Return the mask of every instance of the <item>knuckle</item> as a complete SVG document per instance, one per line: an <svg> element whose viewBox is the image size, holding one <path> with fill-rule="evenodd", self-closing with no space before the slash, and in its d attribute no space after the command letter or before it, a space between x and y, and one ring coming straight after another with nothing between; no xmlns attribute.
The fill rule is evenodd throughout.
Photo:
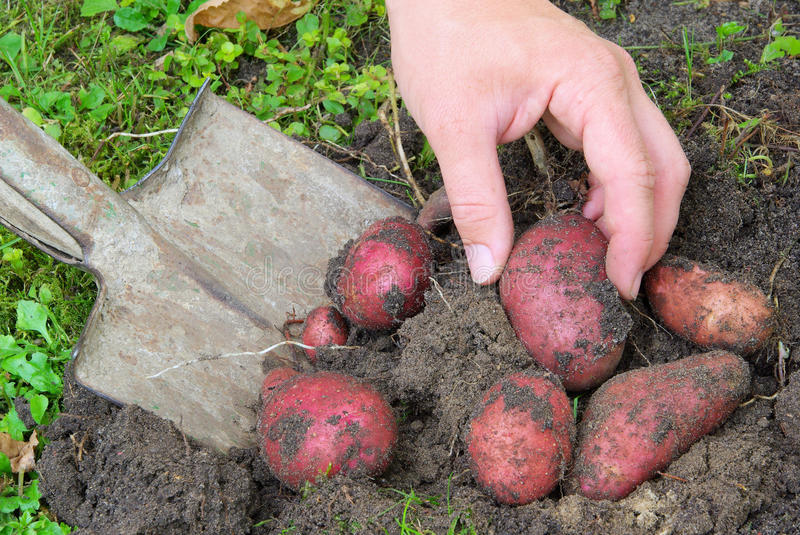
<svg viewBox="0 0 800 535"><path fill-rule="evenodd" d="M467 227L472 228L481 227L496 220L499 214L499 210L497 206L478 200L465 200L467 201L451 202L451 210L453 218L457 225L461 228Z"/></svg>

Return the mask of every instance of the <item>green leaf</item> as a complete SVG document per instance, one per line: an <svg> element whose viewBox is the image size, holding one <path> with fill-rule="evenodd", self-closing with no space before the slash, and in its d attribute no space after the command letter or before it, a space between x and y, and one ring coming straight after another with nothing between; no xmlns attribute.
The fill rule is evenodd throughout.
<svg viewBox="0 0 800 535"><path fill-rule="evenodd" d="M734 21L730 21L720 25L715 28L718 37L722 40L730 36L745 30L745 26L741 25Z"/></svg>
<svg viewBox="0 0 800 535"><path fill-rule="evenodd" d="M169 15L177 14L180 8L180 4L181 4L180 0L167 0L166 5L166 14Z"/></svg>
<svg viewBox="0 0 800 535"><path fill-rule="evenodd" d="M48 344L52 344L52 340L47 329L47 325L48 312L45 306L35 301L21 300L17 304L17 314L16 327L17 329L34 331L38 332L44 337Z"/></svg>
<svg viewBox="0 0 800 535"><path fill-rule="evenodd" d="M7 85L0 87L0 98L2 98L9 103L12 97L19 98L21 97L21 92L15 86L11 85Z"/></svg>
<svg viewBox="0 0 800 535"><path fill-rule="evenodd" d="M109 103L98 106L96 109L90 111L89 114L91 118L98 122L103 122L107 117L110 112L115 108L114 104Z"/></svg>
<svg viewBox="0 0 800 535"><path fill-rule="evenodd" d="M319 130L320 137L328 141L335 142L339 140L341 136L341 131L338 129L330 125L322 125Z"/></svg>
<svg viewBox="0 0 800 535"><path fill-rule="evenodd" d="M728 62L733 58L734 54L733 52L726 49L723 49L719 55L715 57L711 57L707 59L707 64L714 64L722 62Z"/></svg>
<svg viewBox="0 0 800 535"><path fill-rule="evenodd" d="M95 84L91 84L88 90L82 88L77 95L80 102L79 110L91 110L96 108L102 103L106 96L105 90L101 87Z"/></svg>
<svg viewBox="0 0 800 535"><path fill-rule="evenodd" d="M81 10L80 15L84 17L90 17L100 13L116 10L120 7L117 4L116 0L84 0Z"/></svg>
<svg viewBox="0 0 800 535"><path fill-rule="evenodd" d="M40 112L34 108L30 107L25 107L22 111L22 115L25 117L37 126L41 127L44 123L44 120Z"/></svg>
<svg viewBox="0 0 800 535"><path fill-rule="evenodd" d="M22 37L14 32L8 32L0 38L0 55L9 63L15 59L22 47Z"/></svg>
<svg viewBox="0 0 800 535"><path fill-rule="evenodd" d="M129 7L124 7L115 12L114 21L117 27L118 27L131 32L136 32L145 28L148 24L146 17L137 9Z"/></svg>
<svg viewBox="0 0 800 535"><path fill-rule="evenodd" d="M146 47L148 51L158 52L163 50L166 46L167 41L169 36L167 32L165 32L161 35L156 37L150 41Z"/></svg>
<svg viewBox="0 0 800 535"><path fill-rule="evenodd" d="M0 473L8 474L12 474L10 462L8 458L4 453L0 452Z"/></svg>
<svg viewBox="0 0 800 535"><path fill-rule="evenodd" d="M29 401L31 414L34 420L38 424L42 424L42 419L49 405L49 401L47 397L41 394L35 394Z"/></svg>
<svg viewBox="0 0 800 535"><path fill-rule="evenodd" d="M329 99L326 99L322 101L323 108L330 113L336 115L344 113L344 107L341 103L333 101Z"/></svg>
<svg viewBox="0 0 800 535"><path fill-rule="evenodd" d="M362 5L359 3L352 3L348 5L346 12L345 24L349 26L360 26L367 22L368 16Z"/></svg>
<svg viewBox="0 0 800 535"><path fill-rule="evenodd" d="M139 45L140 40L134 36L130 35L117 35L111 41L111 45L117 55L121 55L126 53Z"/></svg>
<svg viewBox="0 0 800 535"><path fill-rule="evenodd" d="M781 50L785 52L790 56L795 56L800 55L800 41L794 36L781 36L777 38L776 37L775 42L776 46Z"/></svg>
<svg viewBox="0 0 800 535"><path fill-rule="evenodd" d="M39 301L45 306L49 304L52 300L53 296L48 284L45 283L40 286L39 291Z"/></svg>
<svg viewBox="0 0 800 535"><path fill-rule="evenodd" d="M12 406L0 422L0 432L6 432L10 435L12 439L19 441L23 441L23 436L27 428L21 420L18 415L15 408Z"/></svg>
<svg viewBox="0 0 800 535"><path fill-rule="evenodd" d="M51 137L56 140L60 138L62 131L60 124L56 122L49 124L44 127L44 131Z"/></svg>
<svg viewBox="0 0 800 535"><path fill-rule="evenodd" d="M12 374L21 378L28 383L39 392L49 392L55 394L60 394L62 387L61 379L52 369L49 358L43 353L39 352L35 352L28 356L26 352L5 358L2 363L2 368Z"/></svg>

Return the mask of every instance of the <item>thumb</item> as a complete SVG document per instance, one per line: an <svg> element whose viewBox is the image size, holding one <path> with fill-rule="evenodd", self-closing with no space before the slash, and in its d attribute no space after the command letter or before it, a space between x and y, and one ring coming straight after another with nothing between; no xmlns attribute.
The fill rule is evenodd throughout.
<svg viewBox="0 0 800 535"><path fill-rule="evenodd" d="M510 252L513 240L513 225L504 182L498 159L495 140L483 133L452 128L440 130L427 138L437 156L451 207L453 219L463 242L472 278L478 284L491 284L499 278Z"/></svg>

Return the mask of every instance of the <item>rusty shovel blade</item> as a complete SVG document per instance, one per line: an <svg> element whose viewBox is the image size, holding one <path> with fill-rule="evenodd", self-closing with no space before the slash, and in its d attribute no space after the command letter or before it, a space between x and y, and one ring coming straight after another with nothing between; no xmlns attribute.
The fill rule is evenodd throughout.
<svg viewBox="0 0 800 535"><path fill-rule="evenodd" d="M134 403L176 422L190 436L223 450L255 444L256 407L264 369L258 352L282 339L280 328L290 311L303 314L328 301L322 290L327 262L347 240L356 237L371 221L393 215L412 217L411 208L213 94L205 85L200 91L164 160L134 187L118 195L53 140L0 99L0 222L55 258L94 273L99 295L74 352L76 380L97 393L122 404ZM289 359L284 347L267 357L274 361Z"/></svg>

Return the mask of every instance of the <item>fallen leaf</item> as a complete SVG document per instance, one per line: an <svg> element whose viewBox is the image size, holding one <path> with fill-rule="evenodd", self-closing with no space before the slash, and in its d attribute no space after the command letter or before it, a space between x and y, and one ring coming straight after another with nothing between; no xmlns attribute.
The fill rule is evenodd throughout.
<svg viewBox="0 0 800 535"><path fill-rule="evenodd" d="M189 42L194 42L198 37L195 27L196 24L208 27L223 28L239 28L240 24L236 17L237 13L244 12L248 19L256 23L260 29L268 29L283 26L299 18L309 11L313 4L313 0L210 0L200 6L185 20L185 32Z"/></svg>
<svg viewBox="0 0 800 535"><path fill-rule="evenodd" d="M35 462L34 449L39 443L35 429L27 441L19 441L12 439L8 433L0 433L0 451L8 457L11 466L12 472L18 473L32 471L35 467Z"/></svg>

